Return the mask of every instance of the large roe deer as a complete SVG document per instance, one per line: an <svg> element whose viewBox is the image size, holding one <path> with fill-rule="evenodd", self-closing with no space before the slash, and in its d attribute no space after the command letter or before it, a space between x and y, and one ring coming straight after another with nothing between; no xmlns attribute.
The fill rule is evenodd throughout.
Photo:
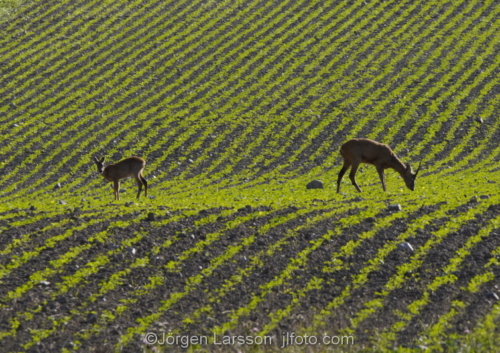
<svg viewBox="0 0 500 353"><path fill-rule="evenodd" d="M352 139L343 144L340 149L344 162L343 166L338 175L337 186L337 192L340 192L340 184L343 176L348 169L352 167L349 177L353 184L360 193L361 191L355 179L355 175L358 168L361 163L371 164L375 166L380 177L382 184L383 190L387 192L385 182L384 169L392 168L398 172L404 180L407 187L413 191L415 186L415 180L420 168L420 164L415 173L413 173L410 164L404 164L394 153L389 146L369 139L361 139Z"/></svg>
<svg viewBox="0 0 500 353"><path fill-rule="evenodd" d="M96 163L99 173L107 180L114 183L114 190L115 200L120 200L119 195L120 179L131 177L134 177L138 186L137 198L139 199L143 184L145 188L145 196L147 196L147 180L141 175L146 165L146 161L138 157L129 157L115 164L111 164L105 167L103 166L104 158L103 156L99 161L94 155L94 162Z"/></svg>

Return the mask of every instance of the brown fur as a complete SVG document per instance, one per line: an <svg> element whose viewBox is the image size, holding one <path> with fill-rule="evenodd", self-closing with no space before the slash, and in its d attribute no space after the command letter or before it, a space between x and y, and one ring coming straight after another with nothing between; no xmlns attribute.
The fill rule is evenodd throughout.
<svg viewBox="0 0 500 353"><path fill-rule="evenodd" d="M94 157L94 162L96 163L98 170L105 179L113 183L115 200L120 200L119 195L120 179L131 177L135 178L138 186L137 200L139 198L142 190L143 184L145 188L145 196L147 196L147 182L142 173L146 165L146 161L138 157L129 157L115 164L111 164L105 167L103 166L104 158L103 156L100 160Z"/></svg>
<svg viewBox="0 0 500 353"><path fill-rule="evenodd" d="M419 170L420 166L414 174L409 164L405 164L397 157L389 146L369 139L352 139L341 145L340 152L344 161L343 166L338 175L337 186L337 192L340 192L340 184L343 176L348 169L352 167L349 177L353 184L360 193L361 191L355 179L355 175L360 164L362 163L371 164L375 166L379 175L384 192L386 190L384 170L390 168L394 169L400 174L408 188L413 191L416 177Z"/></svg>

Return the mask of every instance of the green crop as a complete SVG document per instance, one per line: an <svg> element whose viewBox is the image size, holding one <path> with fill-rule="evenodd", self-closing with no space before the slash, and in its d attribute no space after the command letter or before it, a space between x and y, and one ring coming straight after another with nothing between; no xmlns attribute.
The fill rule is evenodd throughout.
<svg viewBox="0 0 500 353"><path fill-rule="evenodd" d="M494 1L349 1L155 1L61 1L53 3L0 1L0 156L0 343L8 351L48 350L67 351L92 349L166 351L173 347L149 346L143 342L146 332L161 331L174 335L250 334L279 336L285 330L307 335L346 334L359 340L358 349L411 351L420 345L436 351L486 351L497 343L499 241L499 109L498 4ZM397 173L389 169L386 174L388 192L382 192L375 167L363 164L356 175L364 193L357 193L346 176L340 195L335 192L341 161L339 147L350 138L367 137L389 145L404 162L423 162L414 192L408 190ZM123 180L121 200L114 202L110 185L97 172L91 158L103 155L110 164L135 154L147 160L148 197L135 200L135 180ZM314 179L323 181L323 189L309 190L305 186ZM186 351L213 350L212 346L193 345ZM251 353L260 347L230 347ZM390 211L388 206L399 204L401 211ZM306 349L323 352L320 346Z"/></svg>

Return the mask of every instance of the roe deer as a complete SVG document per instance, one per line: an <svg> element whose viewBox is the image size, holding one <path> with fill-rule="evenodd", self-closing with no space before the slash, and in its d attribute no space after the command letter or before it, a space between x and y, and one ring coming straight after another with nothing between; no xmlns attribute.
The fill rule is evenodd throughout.
<svg viewBox="0 0 500 353"><path fill-rule="evenodd" d="M119 195L120 179L131 177L134 177L137 183L138 187L137 199L139 199L143 184L145 188L145 196L147 196L147 180L141 175L146 165L146 161L138 157L129 157L115 164L111 164L105 167L103 166L104 158L103 156L99 161L94 155L94 162L96 163L99 173L107 180L114 183L114 190L115 200L120 200Z"/></svg>
<svg viewBox="0 0 500 353"><path fill-rule="evenodd" d="M383 190L387 192L385 182L384 169L392 168L398 172L404 180L407 187L413 191L415 186L415 180L420 168L420 164L415 173L413 173L410 164L404 164L394 153L389 146L369 139L361 139L352 139L343 144L340 149L344 162L343 166L338 175L337 186L337 192L340 193L340 184L343 176L348 169L352 166L349 177L356 189L360 192L362 192L356 181L355 176L357 169L361 163L371 164L375 166L380 177L382 184Z"/></svg>

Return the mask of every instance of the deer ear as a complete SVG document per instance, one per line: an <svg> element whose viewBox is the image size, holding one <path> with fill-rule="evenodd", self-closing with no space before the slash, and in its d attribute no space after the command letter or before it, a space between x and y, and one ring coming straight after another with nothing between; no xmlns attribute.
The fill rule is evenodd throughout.
<svg viewBox="0 0 500 353"><path fill-rule="evenodd" d="M94 162L98 163L98 159L94 156L93 157Z"/></svg>
<svg viewBox="0 0 500 353"><path fill-rule="evenodd" d="M418 174L421 166L422 161L422 159L419 163L419 164L415 173L415 178Z"/></svg>
<svg viewBox="0 0 500 353"><path fill-rule="evenodd" d="M102 163L104 162L105 157L102 157L99 162Z"/></svg>

